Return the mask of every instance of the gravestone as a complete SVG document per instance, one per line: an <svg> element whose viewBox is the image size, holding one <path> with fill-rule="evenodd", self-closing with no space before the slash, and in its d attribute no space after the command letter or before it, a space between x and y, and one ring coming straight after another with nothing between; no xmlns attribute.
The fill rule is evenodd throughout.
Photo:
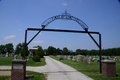
<svg viewBox="0 0 120 80"><path fill-rule="evenodd" d="M66 55L65 54L64 59L66 59Z"/></svg>
<svg viewBox="0 0 120 80"><path fill-rule="evenodd" d="M9 57L8 51L6 54L6 57Z"/></svg>
<svg viewBox="0 0 120 80"><path fill-rule="evenodd" d="M68 56L68 60L70 60L70 56Z"/></svg>
<svg viewBox="0 0 120 80"><path fill-rule="evenodd" d="M72 60L75 61L75 57L73 56Z"/></svg>
<svg viewBox="0 0 120 80"><path fill-rule="evenodd" d="M14 55L14 60L18 59L17 58L17 55Z"/></svg>
<svg viewBox="0 0 120 80"><path fill-rule="evenodd" d="M101 60L97 59L97 63L101 62L99 61Z"/></svg>
<svg viewBox="0 0 120 80"><path fill-rule="evenodd" d="M1 52L1 60L3 58L3 54Z"/></svg>
<svg viewBox="0 0 120 80"><path fill-rule="evenodd" d="M92 64L92 58L89 58L89 60L88 64Z"/></svg>
<svg viewBox="0 0 120 80"><path fill-rule="evenodd" d="M87 63L87 59L85 57L84 59L84 63Z"/></svg>
<svg viewBox="0 0 120 80"><path fill-rule="evenodd" d="M80 62L83 62L83 59L80 59Z"/></svg>

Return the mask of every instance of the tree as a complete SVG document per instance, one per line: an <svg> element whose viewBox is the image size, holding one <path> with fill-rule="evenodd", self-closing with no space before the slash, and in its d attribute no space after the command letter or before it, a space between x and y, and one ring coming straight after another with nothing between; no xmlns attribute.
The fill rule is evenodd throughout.
<svg viewBox="0 0 120 80"><path fill-rule="evenodd" d="M61 55L62 51L63 50L61 50L58 48L56 49L57 55Z"/></svg>
<svg viewBox="0 0 120 80"><path fill-rule="evenodd" d="M63 50L63 55L69 55L68 52L68 51L67 47L64 47Z"/></svg>
<svg viewBox="0 0 120 80"><path fill-rule="evenodd" d="M12 43L9 43L5 45L5 52L12 53L14 52L13 45Z"/></svg>
<svg viewBox="0 0 120 80"><path fill-rule="evenodd" d="M52 47L54 46L49 46L47 50L47 53L48 51L49 55L52 55L56 53L56 48Z"/></svg>
<svg viewBox="0 0 120 80"><path fill-rule="evenodd" d="M5 46L4 45L0 45L0 53L4 54L5 52Z"/></svg>
<svg viewBox="0 0 120 80"><path fill-rule="evenodd" d="M76 54L81 54L81 49L77 49L76 52Z"/></svg>
<svg viewBox="0 0 120 80"><path fill-rule="evenodd" d="M24 57L24 47L23 47L20 52L22 57ZM26 47L26 52L25 56L28 56L29 54L28 47Z"/></svg>
<svg viewBox="0 0 120 80"><path fill-rule="evenodd" d="M22 42L22 44L20 43L18 44L17 45L15 50L15 54L20 54L21 49L25 46L24 45Z"/></svg>
<svg viewBox="0 0 120 80"><path fill-rule="evenodd" d="M36 52L36 56L37 54L40 58L44 58L42 57L46 54L44 54L44 50L40 47L39 47Z"/></svg>

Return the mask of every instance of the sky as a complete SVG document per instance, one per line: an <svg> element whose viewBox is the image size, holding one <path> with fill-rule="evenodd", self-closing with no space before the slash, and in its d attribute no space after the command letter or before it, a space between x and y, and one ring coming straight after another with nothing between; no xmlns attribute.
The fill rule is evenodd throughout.
<svg viewBox="0 0 120 80"><path fill-rule="evenodd" d="M14 47L15 48L18 43L20 43L24 42L25 36L25 30L28 28L42 28L41 25L45 20L53 16L59 15L60 14L65 13L65 9L69 14L78 18L84 22L89 28L88 31L93 31L101 33L102 41L102 49L112 48L116 48L120 47L120 2L117 0L0 0L0 45L4 45L9 43L13 43ZM74 50L79 49L87 49L89 50L94 49L98 50L99 49L97 46L89 36L85 33L75 33L57 32L41 31L41 33L27 46L30 48L37 45L42 46L43 49L47 49L49 46L53 46L53 47L62 49L66 47L70 50L76 51ZM77 30L84 31L84 30L76 21L70 20L64 20L60 19L52 22L44 28L47 29L60 29L73 30ZM27 42L35 35L38 31L28 31L27 40ZM96 34L91 35L93 36L98 43L99 43L99 36Z"/></svg>

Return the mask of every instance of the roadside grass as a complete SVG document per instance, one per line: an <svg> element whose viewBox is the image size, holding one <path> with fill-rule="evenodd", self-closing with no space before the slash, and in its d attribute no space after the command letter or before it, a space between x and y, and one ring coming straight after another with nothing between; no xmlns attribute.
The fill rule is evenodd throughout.
<svg viewBox="0 0 120 80"><path fill-rule="evenodd" d="M46 65L45 58L41 58L41 61L39 62L35 62L31 59L33 58L29 58L29 59L26 63L27 66L42 66ZM7 58L2 58L2 60L0 56L0 66L4 65L5 66L11 66L12 64L12 62L10 61L14 60L14 57L11 56ZM20 55L19 57L18 55L18 59L21 59Z"/></svg>
<svg viewBox="0 0 120 80"><path fill-rule="evenodd" d="M29 61L27 61L26 65L29 66L42 66L46 65L45 58L41 58L41 61L39 62L35 62L31 59L33 58L30 58Z"/></svg>
<svg viewBox="0 0 120 80"><path fill-rule="evenodd" d="M77 71L81 72L86 75L94 79L95 80L120 80L120 61L117 61L116 64L116 77L110 77L108 78L101 75L103 74L100 74L99 63L98 64L96 60L92 63L94 64L83 63L70 60L65 59L63 60L59 60L59 58L54 56L49 56L52 58L57 60L70 66L77 70Z"/></svg>
<svg viewBox="0 0 120 80"><path fill-rule="evenodd" d="M26 71L26 79L29 80L48 80L46 79L47 75L45 74L39 73L30 71ZM0 80L10 80L11 76L0 76Z"/></svg>

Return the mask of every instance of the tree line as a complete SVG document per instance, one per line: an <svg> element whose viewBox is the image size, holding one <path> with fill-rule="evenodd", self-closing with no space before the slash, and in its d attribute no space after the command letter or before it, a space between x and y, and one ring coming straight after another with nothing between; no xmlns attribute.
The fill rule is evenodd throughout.
<svg viewBox="0 0 120 80"><path fill-rule="evenodd" d="M55 47L51 46L49 46L48 49L44 49L44 50L46 53L46 55L79 55L77 54L84 55L99 55L99 50L90 50L80 49L76 49L76 51L68 50L67 47L65 47L62 49L57 48L57 50ZM111 56L120 56L120 47L118 48L112 48L106 49L102 49L102 55Z"/></svg>
<svg viewBox="0 0 120 80"><path fill-rule="evenodd" d="M63 49L52 47L54 46L50 46L46 49L44 49L44 51L46 54L47 55L79 55L77 54L86 55L99 55L99 50L89 50L85 49L87 50L83 49L76 49L76 51L68 50L67 47L64 47ZM24 51L23 47L24 49L24 43L21 43L17 44L16 49L15 47L15 51L14 48L12 47L14 47L12 43L7 43L9 44L1 45L0 46L0 53L3 53L4 54L8 52L9 53L11 53L20 54L22 50L22 53ZM112 48L106 49L102 49L102 55L115 56L120 56L120 47L116 48ZM43 48L41 46L33 46L36 47L40 47ZM28 47L26 48L27 50L27 54L29 50L28 51Z"/></svg>

